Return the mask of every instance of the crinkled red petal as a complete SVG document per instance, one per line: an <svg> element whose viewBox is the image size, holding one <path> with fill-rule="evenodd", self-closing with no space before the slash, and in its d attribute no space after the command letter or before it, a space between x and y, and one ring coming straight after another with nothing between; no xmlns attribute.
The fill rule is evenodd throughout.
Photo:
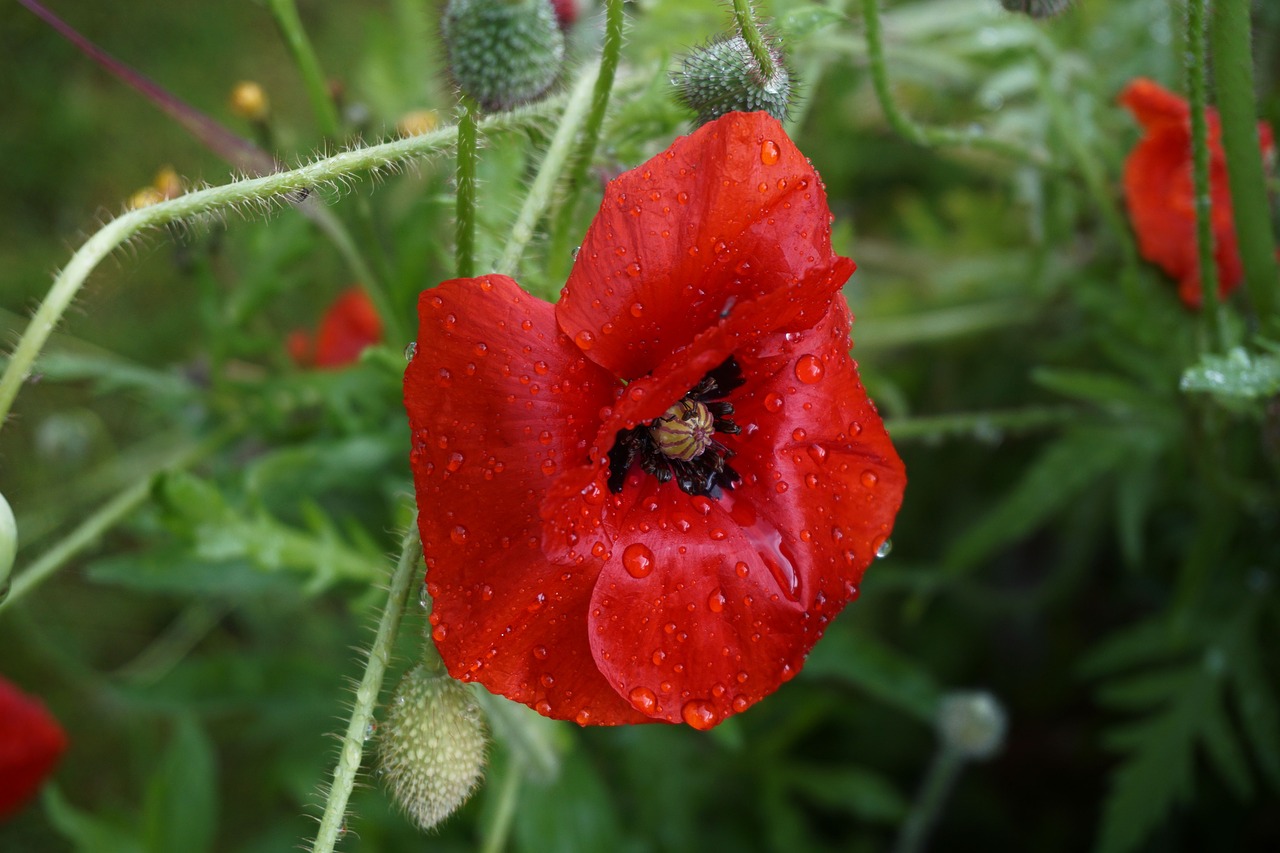
<svg viewBox="0 0 1280 853"><path fill-rule="evenodd" d="M731 460L743 481L718 499L688 496L675 487L634 471L617 500L617 534L595 589L590 612L590 638L597 665L615 689L641 713L705 729L757 702L795 674L829 622L855 594L863 573L890 533L905 487L905 471L849 357L849 313L839 302L817 328L796 334L769 336L735 354L747 382L730 396L742 434L721 439L738 454Z"/></svg>
<svg viewBox="0 0 1280 853"><path fill-rule="evenodd" d="M653 373L629 383L609 408L601 410L601 425L585 464L562 475L542 505L542 514L547 523L542 541L546 555L558 561L578 559L602 540L607 541L618 534L617 519L623 507L616 497L603 494L608 473L606 459L619 431L652 421L685 395L699 381L735 353L756 345L759 340L788 334L780 331L801 316L823 317L835 301L844 304L839 289L855 269L852 260L834 255L830 268L807 279L736 305L655 369Z"/></svg>
<svg viewBox="0 0 1280 853"><path fill-rule="evenodd" d="M326 313L320 325L315 344L315 364L319 367L340 367L355 362L366 347L379 342L382 337L382 325L374 305L366 293L357 286L343 292Z"/></svg>
<svg viewBox="0 0 1280 853"><path fill-rule="evenodd" d="M0 677L0 819L16 812L33 796L51 772L67 745L66 735L57 722L39 702L25 694L6 680Z"/></svg>
<svg viewBox="0 0 1280 853"><path fill-rule="evenodd" d="M1186 126L1190 118L1190 109L1186 100L1155 82L1147 78L1137 78L1129 83L1119 95L1118 100L1122 105L1126 106L1147 130L1152 131L1168 127Z"/></svg>
<svg viewBox="0 0 1280 853"><path fill-rule="evenodd" d="M776 120L764 113L730 113L677 140L668 150L609 183L602 206L585 237L556 312L561 327L591 359L625 380L643 377L717 321L733 305L800 282L827 277L837 260L830 248L830 213L819 177ZM822 315L803 313L790 321L797 328L813 325Z"/></svg>
<svg viewBox="0 0 1280 853"><path fill-rule="evenodd" d="M433 636L450 674L529 705L547 716L606 725L647 720L617 696L596 668L587 639L587 608L599 567L551 564L540 551L539 502L563 467L584 458L597 430L597 410L612 399L615 379L583 357L556 326L553 306L526 294L507 276L491 276L451 281L423 293L419 302L420 329L416 352L405 375L405 401L412 433L411 457L432 608Z"/></svg>

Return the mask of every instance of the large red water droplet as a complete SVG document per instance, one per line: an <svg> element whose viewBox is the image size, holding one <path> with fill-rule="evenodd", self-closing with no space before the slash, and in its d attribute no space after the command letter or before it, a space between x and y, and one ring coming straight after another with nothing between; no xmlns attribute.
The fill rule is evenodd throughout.
<svg viewBox="0 0 1280 853"><path fill-rule="evenodd" d="M821 381L825 373L825 367L820 357L810 354L805 354L798 359L795 366L795 375L800 382L811 385Z"/></svg>
<svg viewBox="0 0 1280 853"><path fill-rule="evenodd" d="M717 717L713 706L708 701L699 699L686 702L682 708L682 717L687 724L698 730L708 730L714 726L717 721Z"/></svg>
<svg viewBox="0 0 1280 853"><path fill-rule="evenodd" d="M643 713L652 714L657 710L657 699L655 693L650 689L643 687L635 687L629 693L629 698L632 704L635 708Z"/></svg>
<svg viewBox="0 0 1280 853"><path fill-rule="evenodd" d="M760 156L761 163L764 165L773 165L777 163L780 157L780 150L778 145L771 140L766 140L761 143Z"/></svg>
<svg viewBox="0 0 1280 853"><path fill-rule="evenodd" d="M623 554L623 565L627 572L634 578L641 579L648 576L654 568L654 555L648 547L641 543L632 543L625 548Z"/></svg>

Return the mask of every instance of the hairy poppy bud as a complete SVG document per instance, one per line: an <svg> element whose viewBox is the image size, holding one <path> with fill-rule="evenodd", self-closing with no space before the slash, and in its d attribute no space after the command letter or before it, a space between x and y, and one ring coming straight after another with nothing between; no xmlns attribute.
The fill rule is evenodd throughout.
<svg viewBox="0 0 1280 853"><path fill-rule="evenodd" d="M481 781L486 753L486 728L481 710L461 684L446 675L433 675L420 664L405 675L397 689L381 732L380 755L381 764L394 798L420 828L429 829L443 821L466 801Z"/></svg>
<svg viewBox="0 0 1280 853"><path fill-rule="evenodd" d="M152 185L160 194L166 200L178 197L185 192L181 178L171 166L165 166L157 172Z"/></svg>
<svg viewBox="0 0 1280 853"><path fill-rule="evenodd" d="M550 0L449 0L442 21L450 73L462 92L490 111L501 111L537 99L551 87L560 72L564 55L564 39Z"/></svg>
<svg viewBox="0 0 1280 853"><path fill-rule="evenodd" d="M989 758L999 751L1003 744L1007 723L1005 711L997 699L990 693L982 691L952 693L944 697L940 705L937 720L938 732L945 745L968 760L983 760Z"/></svg>
<svg viewBox="0 0 1280 853"><path fill-rule="evenodd" d="M258 83L251 81L241 81L234 86L229 97L229 104L233 113L241 118L253 122L261 122L266 120L270 113L270 105L268 97L263 89Z"/></svg>
<svg viewBox="0 0 1280 853"><path fill-rule="evenodd" d="M672 80L682 101L698 113L698 124L704 124L732 111L765 111L781 122L788 114L792 90L791 74L776 43L767 42L774 69L773 75L767 78L742 35L711 42L697 49L685 58L681 68Z"/></svg>
<svg viewBox="0 0 1280 853"><path fill-rule="evenodd" d="M424 109L408 112L401 116L396 125L397 134L402 137L410 137L424 134L436 129L439 124L439 114L434 110Z"/></svg>
<svg viewBox="0 0 1280 853"><path fill-rule="evenodd" d="M1071 4L1072 0L1001 0L1001 5L1008 11L1024 13L1034 18L1048 18L1061 13Z"/></svg>

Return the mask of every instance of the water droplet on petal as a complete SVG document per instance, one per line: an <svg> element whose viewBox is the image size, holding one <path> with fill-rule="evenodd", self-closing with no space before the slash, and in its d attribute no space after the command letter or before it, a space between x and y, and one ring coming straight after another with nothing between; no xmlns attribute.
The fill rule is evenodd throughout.
<svg viewBox="0 0 1280 853"><path fill-rule="evenodd" d="M591 350L594 340L594 336L589 330L582 330L576 334L574 340L576 344L581 350L586 351Z"/></svg>
<svg viewBox="0 0 1280 853"><path fill-rule="evenodd" d="M707 603L708 609L715 613L719 613L723 611L726 600L722 592L718 588L712 592L708 598Z"/></svg>
<svg viewBox="0 0 1280 853"><path fill-rule="evenodd" d="M795 366L795 375L800 382L811 385L817 383L824 377L825 367L820 357L810 354L805 354L798 359Z"/></svg>
<svg viewBox="0 0 1280 853"><path fill-rule="evenodd" d="M875 558L880 559L886 557L891 553L893 545L891 539L885 538L876 545L875 550Z"/></svg>
<svg viewBox="0 0 1280 853"><path fill-rule="evenodd" d="M708 701L699 699L686 702L682 708L682 717L687 724L698 730L710 730L718 720L714 708Z"/></svg>
<svg viewBox="0 0 1280 853"><path fill-rule="evenodd" d="M654 555L648 547L641 543L632 543L625 548L623 554L623 565L627 572L634 578L641 579L648 576L654 568Z"/></svg>
<svg viewBox="0 0 1280 853"><path fill-rule="evenodd" d="M453 528L450 532L450 538L455 544L462 545L467 541L468 533L467 529L463 526L459 525Z"/></svg>
<svg viewBox="0 0 1280 853"><path fill-rule="evenodd" d="M643 713L652 714L657 710L657 699L655 693L650 689L643 687L635 687L629 693L629 698L632 704L635 708Z"/></svg>
<svg viewBox="0 0 1280 853"><path fill-rule="evenodd" d="M875 487L878 481L878 477L875 472L868 470L864 470L860 476L860 481L864 487L869 488Z"/></svg>
<svg viewBox="0 0 1280 853"><path fill-rule="evenodd" d="M446 470L452 473L458 471L462 466L466 458L460 453L455 451L450 456L449 460L445 465Z"/></svg>
<svg viewBox="0 0 1280 853"><path fill-rule="evenodd" d="M417 345L416 341L412 341L405 347L404 354L406 361L412 361L417 351Z"/></svg>
<svg viewBox="0 0 1280 853"><path fill-rule="evenodd" d="M776 393L771 392L765 396L763 403L766 410L773 413L780 411L783 407L784 401L781 395Z"/></svg>
<svg viewBox="0 0 1280 853"><path fill-rule="evenodd" d="M760 156L761 163L764 165L773 165L777 163L780 157L780 150L778 145L772 140L766 140L761 143Z"/></svg>

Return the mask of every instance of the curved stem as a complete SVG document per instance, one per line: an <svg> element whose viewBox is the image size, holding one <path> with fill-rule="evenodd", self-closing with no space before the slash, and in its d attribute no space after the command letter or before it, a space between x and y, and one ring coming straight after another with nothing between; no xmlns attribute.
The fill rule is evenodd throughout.
<svg viewBox="0 0 1280 853"><path fill-rule="evenodd" d="M749 0L733 0L733 10L736 23L742 36L760 69L761 74L765 80L771 80L777 72L773 59L756 22Z"/></svg>
<svg viewBox="0 0 1280 853"><path fill-rule="evenodd" d="M964 764L964 758L956 751L943 744L939 748L928 770L923 784L916 801L901 828L894 847L894 853L915 853L923 849L931 829L943 812L946 802Z"/></svg>
<svg viewBox="0 0 1280 853"><path fill-rule="evenodd" d="M1253 61L1249 2L1216 2L1212 8L1211 45L1213 50L1215 93L1221 120L1222 143L1225 150L1236 233L1249 296L1263 325L1273 333L1280 333L1280 272L1277 267L1275 243L1257 127L1257 107L1253 83Z"/></svg>
<svg viewBox="0 0 1280 853"><path fill-rule="evenodd" d="M519 799L519 792L525 769L519 761L513 760L507 765L499 797L498 805L492 821L486 829L481 853L500 853L505 847Z"/></svg>
<svg viewBox="0 0 1280 853"><path fill-rule="evenodd" d="M446 127L421 135L399 139L378 145L352 149L293 170L275 173L186 194L177 198L123 214L95 233L75 254L58 276L18 343L0 379L0 426L4 423L23 381L27 378L42 347L87 278L100 261L132 237L145 230L224 208L256 204L273 201L295 202L309 195L314 188L327 186L340 179L445 149L456 141L457 127ZM485 127L515 127L556 110L564 100L557 97L520 112L494 117L482 123Z"/></svg>
<svg viewBox="0 0 1280 853"><path fill-rule="evenodd" d="M328 792L319 830L312 848L313 853L331 853L341 833L346 814L346 807L362 761L365 736L377 701L409 593L422 561L416 511L402 542L401 552L389 586L387 602L381 617L374 642L368 653L365 671L355 694L355 701Z"/></svg>
<svg viewBox="0 0 1280 853"><path fill-rule="evenodd" d="M301 23L294 0L267 0L267 4L275 21L300 72L322 134L330 138L336 138L340 129L339 116L317 57Z"/></svg>
<svg viewBox="0 0 1280 853"><path fill-rule="evenodd" d="M477 106L468 97L461 96L461 113L458 125L456 179L456 197L455 218L456 222L455 275L462 278L475 276L475 238L477 139L476 114Z"/></svg>
<svg viewBox="0 0 1280 853"><path fill-rule="evenodd" d="M537 175L532 184L512 229L512 234L495 268L496 272L507 275L514 275L524 250L533 235L535 226L549 204L557 181L562 173L577 135L584 122L590 100L593 67L589 67L582 72L578 83L570 94L568 103L559 121L556 132L547 150Z"/></svg>
<svg viewBox="0 0 1280 853"><path fill-rule="evenodd" d="M1209 172L1210 158L1206 109L1206 0L1187 0L1187 69L1189 97L1191 109L1191 136L1197 234L1197 253L1206 326L1210 342L1209 349L1214 348L1214 333L1216 329L1218 345L1227 345L1227 332L1220 311L1217 270L1214 258L1214 236L1212 228L1212 201Z"/></svg>
<svg viewBox="0 0 1280 853"><path fill-rule="evenodd" d="M874 89L878 100L888 122L895 131L908 140L923 147L951 147L955 146L986 150L1021 162L1040 167L1052 166L1049 158L1042 151L1025 149L1018 145L989 136L979 130L960 130L927 127L914 121L900 109L894 99L890 88L885 60L883 38L878 0L862 0L869 64Z"/></svg>
<svg viewBox="0 0 1280 853"><path fill-rule="evenodd" d="M945 436L980 439L1010 433L1019 434L1035 430L1055 428L1077 422L1081 417L1081 410L1070 406L1032 406L1027 408L951 414L936 416L889 418L885 420L886 428L895 442L908 442L916 440L932 441Z"/></svg>

